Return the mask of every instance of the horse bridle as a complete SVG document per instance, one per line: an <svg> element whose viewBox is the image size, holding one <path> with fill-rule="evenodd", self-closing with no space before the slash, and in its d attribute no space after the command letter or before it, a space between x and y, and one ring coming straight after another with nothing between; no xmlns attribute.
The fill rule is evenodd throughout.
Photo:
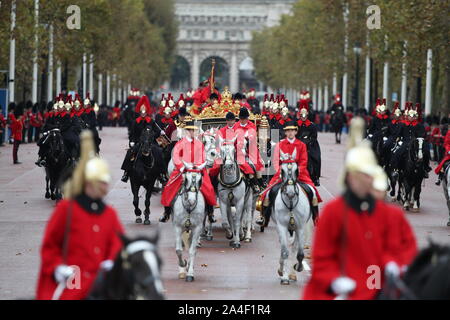
<svg viewBox="0 0 450 320"><path fill-rule="evenodd" d="M299 201L299 188L297 182L292 179L291 179L293 174L292 171L292 166L293 165L288 162L288 175L289 179L288 179L282 184L281 189L281 198L283 203L290 212L296 207ZM289 186L293 186L294 188L295 194L295 198L296 200L294 205L294 201L290 198L289 201L289 205L286 203L284 197L286 197L285 193L286 191L286 187Z"/></svg>
<svg viewBox="0 0 450 320"><path fill-rule="evenodd" d="M180 196L182 196L182 203L183 207L188 213L188 222L192 212L196 207L198 203L198 194L199 190L196 186L196 183L197 175L201 175L201 173L199 170L195 170L191 169L193 170L187 170L187 172L193 172L192 185L190 189L188 191L187 186L187 180L184 181L182 190L179 192ZM193 205L191 206L186 204L187 199L188 195L189 192L195 193L195 201Z"/></svg>
<svg viewBox="0 0 450 320"><path fill-rule="evenodd" d="M144 256L146 251L147 252L151 253L155 260L157 256L156 251L156 246L150 242L141 240L130 243L121 251L122 264L121 265L124 272L125 276L131 283L135 285L135 277L133 271L132 273L131 265L128 259L130 256L142 251L144 251ZM154 262L152 261L148 264L152 273L142 281L142 285L146 286L152 283L155 283L155 288L161 296L164 289L163 289L160 275L159 270L154 270ZM139 294L136 298L140 298Z"/></svg>
<svg viewBox="0 0 450 320"><path fill-rule="evenodd" d="M242 182L242 173L239 169L239 176L235 183L229 184L227 184L222 181L222 176L221 172L220 173L218 177L218 179L222 186L226 187L227 188L233 188ZM236 153L235 153L232 161L236 169L237 167L238 169L238 165L236 157ZM231 158L232 157L228 154L230 153L228 151L225 156L225 160L227 160L227 158ZM224 168L224 164L222 163L220 167L220 168L222 172L222 168Z"/></svg>

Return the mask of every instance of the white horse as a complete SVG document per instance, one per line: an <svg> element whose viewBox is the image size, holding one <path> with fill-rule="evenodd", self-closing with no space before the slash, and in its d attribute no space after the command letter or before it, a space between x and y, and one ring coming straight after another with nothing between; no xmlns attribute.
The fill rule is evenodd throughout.
<svg viewBox="0 0 450 320"><path fill-rule="evenodd" d="M183 174L183 183L181 189L176 198L173 207L173 224L175 232L176 244L176 252L179 262L179 278L184 279L188 282L194 281L194 262L200 237L203 227L203 223L205 216L205 200L200 190L202 182L202 177L201 172L206 165L205 163L198 167L193 167L192 164L184 163L186 170ZM189 257L188 261L183 259L183 241L189 252Z"/></svg>
<svg viewBox="0 0 450 320"><path fill-rule="evenodd" d="M449 221L447 222L447 226L450 226L450 185L448 184L450 181L450 165L446 165L448 166L445 169L445 177L442 184L444 193L446 199L449 215Z"/></svg>
<svg viewBox="0 0 450 320"><path fill-rule="evenodd" d="M290 280L296 281L297 277L295 273L303 270L304 249L306 233L312 220L312 214L310 204L306 194L297 180L299 168L295 162L286 162L281 164L281 177L282 179L281 186L275 198L272 209L277 227L281 248L280 265L278 271L282 285L288 285ZM292 160L296 158L296 149L291 156L280 151L280 161ZM292 237L294 238L292 243L291 256L289 253L289 242ZM288 265L289 257L291 261ZM296 258L296 263L293 259Z"/></svg>
<svg viewBox="0 0 450 320"><path fill-rule="evenodd" d="M222 225L226 232L226 237L229 239L233 239L229 244L234 248L240 248L241 235L243 239L242 223L244 214L246 197L248 200L247 189L243 175L240 170L236 157L235 143L236 139L230 140L224 140L220 139L220 155L223 162L220 167L218 190L218 196L220 205L220 209L222 217ZM232 207L235 207L235 213L232 212Z"/></svg>

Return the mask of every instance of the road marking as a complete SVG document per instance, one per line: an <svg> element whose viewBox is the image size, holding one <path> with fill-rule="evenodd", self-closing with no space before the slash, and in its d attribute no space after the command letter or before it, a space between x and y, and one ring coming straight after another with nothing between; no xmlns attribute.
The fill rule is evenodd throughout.
<svg viewBox="0 0 450 320"><path fill-rule="evenodd" d="M33 169L28 171L24 173L7 184L4 186L9 186L11 185L18 180L19 180L32 173L37 169L38 169L40 168L35 168Z"/></svg>

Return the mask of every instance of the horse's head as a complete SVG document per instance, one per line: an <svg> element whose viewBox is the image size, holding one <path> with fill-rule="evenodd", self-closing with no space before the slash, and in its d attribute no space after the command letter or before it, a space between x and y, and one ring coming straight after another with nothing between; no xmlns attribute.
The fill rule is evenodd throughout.
<svg viewBox="0 0 450 320"><path fill-rule="evenodd" d="M191 164L184 162L186 170L183 176L184 180L183 185L183 189L184 201L189 207L193 208L196 206L197 202L198 193L200 189L202 181L202 171L206 166L206 162L199 166L195 166Z"/></svg>
<svg viewBox="0 0 450 320"><path fill-rule="evenodd" d="M283 183L283 191L287 196L288 198L292 198L296 196L297 192L296 187L299 171L297 164L295 161L296 157L296 150L294 150L293 154L286 154L281 151L280 150L281 172L281 176Z"/></svg>
<svg viewBox="0 0 450 320"><path fill-rule="evenodd" d="M129 292L130 299L143 300L159 300L164 298L163 292L164 288L161 279L161 271L162 261L157 251L157 244L160 234L156 234L153 238L141 237L131 240L122 235L122 240L124 245L120 253L120 258L115 262L120 261L120 264L115 263L112 272L120 268L125 276L124 278L131 292Z"/></svg>
<svg viewBox="0 0 450 320"><path fill-rule="evenodd" d="M234 165L236 160L236 155L235 142L237 138L235 137L234 139L230 140L226 140L220 139L220 157L222 160L225 168L230 167Z"/></svg>
<svg viewBox="0 0 450 320"><path fill-rule="evenodd" d="M55 129L50 131L49 136L49 140L50 154L56 159L58 158L60 154L64 151L64 146L63 139L59 130L60 129Z"/></svg>
<svg viewBox="0 0 450 320"><path fill-rule="evenodd" d="M413 140L412 141L410 146L411 160L418 162L422 162L423 161L424 153L424 138L417 138Z"/></svg>
<svg viewBox="0 0 450 320"><path fill-rule="evenodd" d="M141 135L140 143L141 145L141 154L145 157L146 157L150 156L151 152L151 143L153 139L153 133L151 129L152 128L146 127L143 131Z"/></svg>
<svg viewBox="0 0 450 320"><path fill-rule="evenodd" d="M202 134L202 141L205 147L206 156L207 164L208 167L212 167L216 158L217 158L216 143L216 133L217 129L211 128Z"/></svg>

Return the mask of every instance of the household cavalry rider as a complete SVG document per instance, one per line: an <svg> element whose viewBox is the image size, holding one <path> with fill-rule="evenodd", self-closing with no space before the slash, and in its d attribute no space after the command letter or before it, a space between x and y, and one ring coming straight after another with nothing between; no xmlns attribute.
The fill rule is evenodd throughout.
<svg viewBox="0 0 450 320"><path fill-rule="evenodd" d="M111 178L107 163L102 159L95 157L94 145L91 132L84 130L81 135L81 156L71 178L64 186L64 199L57 204L47 224L40 252L41 258L41 264L36 293L37 300L82 300L87 298L97 277L100 273L112 269L115 259L122 246L120 235L124 234L124 229L114 208L104 203L102 199L106 196ZM67 286L68 282L73 286Z"/></svg>
<svg viewBox="0 0 450 320"><path fill-rule="evenodd" d="M264 167L258 148L257 137L257 129L255 124L249 120L250 114L247 108L244 107L239 110L239 121L234 126L234 130L236 137L236 151L237 161L241 170L247 177L255 193L259 193L263 185L262 174Z"/></svg>
<svg viewBox="0 0 450 320"><path fill-rule="evenodd" d="M408 150L409 145L412 140L418 138L425 138L426 134L424 125L422 124L420 119L421 115L421 110L420 103L415 104L417 105L413 109L413 104L410 102L406 102L405 113L407 115L402 128L400 135L402 141L399 142L400 146L393 154L390 163L391 168L393 171L393 176L398 178L399 165L400 161L405 154ZM431 169L429 165L430 157L430 148L428 147L428 143L424 140L423 150L424 154L423 162L425 173L425 178L429 178L428 173Z"/></svg>
<svg viewBox="0 0 450 320"><path fill-rule="evenodd" d="M304 99L300 100L299 109L299 120L297 121L298 129L297 138L299 139L306 145L308 154L308 168L310 176L315 186L320 186L321 166L321 151L319 143L317 139L318 135L318 131L316 125L308 119L309 115L309 109L310 105L308 100Z"/></svg>
<svg viewBox="0 0 450 320"><path fill-rule="evenodd" d="M97 119L96 112L93 107L90 98L90 93L88 92L85 99L83 103L83 107L84 107L82 115L81 113L81 118L87 126L87 130L88 129L92 132L94 140L96 151L97 155L98 154L100 150L99 145L100 147L101 141L97 128L98 122L97 124Z"/></svg>
<svg viewBox="0 0 450 320"><path fill-rule="evenodd" d="M58 125L56 122L56 115L60 112L57 110L64 108L64 102L59 98L61 97L56 97L53 106L50 102L47 107L47 111L44 115L44 124L42 128L42 135L37 144L39 148L38 155L38 159L35 163L38 167L46 166L46 157L48 154L49 150L47 142L48 140L48 132L53 129L57 129Z"/></svg>
<svg viewBox="0 0 450 320"><path fill-rule="evenodd" d="M143 95L136 106L135 112L139 114L134 123L130 132L129 141L129 147L121 168L124 172L124 173L121 179L124 182L128 182L129 172L134 162L137 153L139 149L139 145L142 133L147 128L152 129L154 141L152 141L152 152L156 162L163 163L161 150L156 143L156 139L160 136L161 132L153 120L150 115L151 113L150 101L146 95ZM164 181L164 176L160 178Z"/></svg>
<svg viewBox="0 0 450 320"><path fill-rule="evenodd" d="M346 155L341 182L344 189L342 195L330 201L322 208L315 232L312 247L312 272L311 277L304 291L303 300L366 300L375 299L379 293L383 282L387 277L391 279L399 277L416 256L417 252L417 246L415 237L402 209L375 197L375 190L380 191L378 176L383 174L383 169L377 164L377 160L368 142L363 140L365 124L363 118L357 117L352 120L350 128L349 142L349 150ZM381 285L370 286L368 271L375 266L378 270L376 282ZM387 188L386 175L381 180L385 192Z"/></svg>
<svg viewBox="0 0 450 320"><path fill-rule="evenodd" d="M388 129L386 133L384 138L383 153L386 154L390 153L393 149L395 145L398 141L403 127L402 112L400 108L400 102L395 102L394 106L390 121L388 124Z"/></svg>
<svg viewBox="0 0 450 320"><path fill-rule="evenodd" d="M375 114L373 118L367 131L368 137L372 142L372 146L376 152L377 147L379 143L383 141L382 139L386 136L388 130L389 122L389 117L387 114L386 98L381 103L381 99L377 99L376 103L375 110L374 109Z"/></svg>
<svg viewBox="0 0 450 320"><path fill-rule="evenodd" d="M67 151L73 162L79 157L79 133L81 130L74 121L73 122L71 117L72 103L72 99L70 95L66 98L66 102L64 105L64 109L57 114L56 118L56 122L61 132L62 137ZM62 96L60 98L62 101Z"/></svg>
<svg viewBox="0 0 450 320"><path fill-rule="evenodd" d="M281 176L281 164L283 163L280 157L281 152L288 154L293 155L295 150L296 159L290 161L297 163L299 170L298 180L308 186L309 190L304 189L310 195L313 218L313 221L316 222L318 217L318 203L322 201L319 194L312 181L307 170L308 160L308 153L306 145L298 139L296 137L298 130L297 124L293 121L289 123L286 123L284 129L286 136L287 137L276 144L273 154L273 166L276 173L272 178L267 188L262 193L258 201L262 201L262 210L260 218L255 222L258 224L265 227L268 225L270 219L272 208L271 202L281 186L282 179Z"/></svg>
<svg viewBox="0 0 450 320"><path fill-rule="evenodd" d="M186 171L195 171L202 175L202 183L200 189L205 199L206 205L213 206L217 206L216 197L213 186L206 168L206 155L203 143L197 139L196 135L198 131L198 127L194 125L194 121L187 121L184 127L185 136L179 141L178 141L173 150L172 159L175 168L171 174L168 182L164 187L161 198L161 203L165 209L163 215L160 219L160 222L166 222L169 220L172 209L173 202L183 183L183 173Z"/></svg>

